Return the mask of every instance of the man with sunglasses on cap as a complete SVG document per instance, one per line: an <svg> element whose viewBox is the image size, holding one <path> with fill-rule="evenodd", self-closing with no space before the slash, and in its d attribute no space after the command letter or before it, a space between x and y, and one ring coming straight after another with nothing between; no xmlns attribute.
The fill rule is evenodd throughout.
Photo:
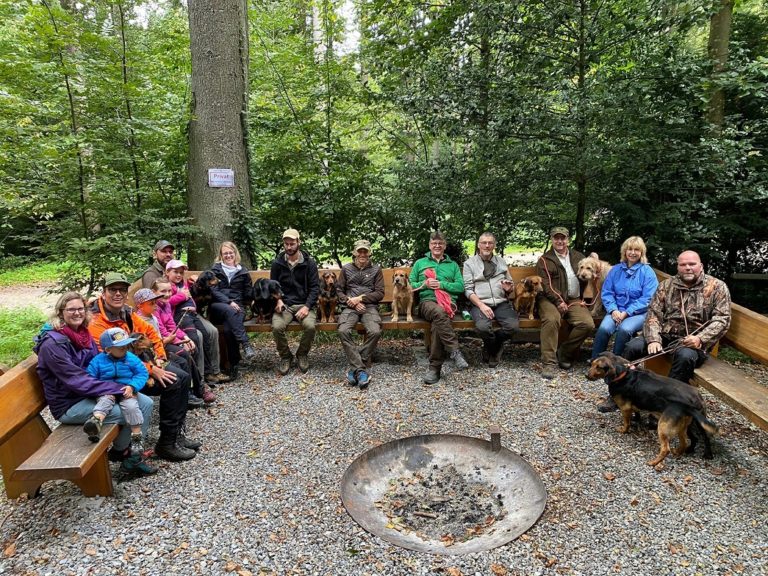
<svg viewBox="0 0 768 576"><path fill-rule="evenodd" d="M160 240L155 245L153 249L154 263L141 275L142 288L151 288L154 281L164 276L166 271L166 267L169 262L175 258L175 246L166 240Z"/></svg>

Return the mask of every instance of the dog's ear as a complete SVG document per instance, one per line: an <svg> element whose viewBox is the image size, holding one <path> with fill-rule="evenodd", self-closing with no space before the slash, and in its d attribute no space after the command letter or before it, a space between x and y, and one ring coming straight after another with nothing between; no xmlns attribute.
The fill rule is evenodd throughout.
<svg viewBox="0 0 768 576"><path fill-rule="evenodd" d="M526 291L532 291L533 287L533 281L532 277L526 277L524 281Z"/></svg>

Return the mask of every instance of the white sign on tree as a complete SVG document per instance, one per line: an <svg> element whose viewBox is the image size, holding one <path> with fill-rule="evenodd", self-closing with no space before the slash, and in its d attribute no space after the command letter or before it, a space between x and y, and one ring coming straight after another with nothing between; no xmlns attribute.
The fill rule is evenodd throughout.
<svg viewBox="0 0 768 576"><path fill-rule="evenodd" d="M233 169L215 168L208 169L208 186L212 188L235 188L235 174Z"/></svg>

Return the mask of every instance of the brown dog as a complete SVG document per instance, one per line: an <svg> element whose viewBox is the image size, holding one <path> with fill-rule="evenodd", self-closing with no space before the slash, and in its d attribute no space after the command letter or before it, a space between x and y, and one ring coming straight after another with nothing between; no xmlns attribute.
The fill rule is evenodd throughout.
<svg viewBox="0 0 768 576"><path fill-rule="evenodd" d="M130 344L131 351L144 362L148 362L154 365L157 365L153 343L151 341L145 334L136 332L129 335L132 338L136 338L136 340ZM146 382L145 386L149 388L155 386L155 381L151 375Z"/></svg>
<svg viewBox="0 0 768 576"><path fill-rule="evenodd" d="M335 316L338 298L337 297L337 287L336 289L337 278L334 272L330 271L326 271L321 274L320 291L318 302L321 315L320 321L334 323L336 322Z"/></svg>
<svg viewBox="0 0 768 576"><path fill-rule="evenodd" d="M514 299L513 301L514 307L520 317L527 315L529 320L533 320L537 295L543 291L543 279L539 276L533 275L527 277L521 282L517 283L514 288Z"/></svg>
<svg viewBox="0 0 768 576"><path fill-rule="evenodd" d="M413 296L410 288L408 276L404 270L394 270L393 277L393 283L392 322L399 322L399 314L405 313L407 322L413 322L412 316Z"/></svg>
<svg viewBox="0 0 768 576"><path fill-rule="evenodd" d="M704 458L712 458L712 453L708 434L717 434L718 427L706 417L705 405L700 394L696 388L677 380L639 369L632 369L626 359L605 351L593 360L587 375L588 380L595 380L603 378L608 385L609 393L622 412L623 424L617 429L621 433L627 433L630 427L633 411L647 411L657 416L658 422L657 429L660 447L657 457L647 462L651 467L661 463L671 451L676 455L682 455L685 451L692 452L696 442L694 436L690 437L691 443L689 448L688 426L692 423L703 430L705 449ZM670 451L670 438L678 436L679 444L676 449Z"/></svg>
<svg viewBox="0 0 768 576"><path fill-rule="evenodd" d="M604 315L604 309L602 304L601 293L602 285L612 265L591 255L580 261L576 273L579 280L588 282L584 290L583 299L587 307L590 311L593 317L600 317Z"/></svg>

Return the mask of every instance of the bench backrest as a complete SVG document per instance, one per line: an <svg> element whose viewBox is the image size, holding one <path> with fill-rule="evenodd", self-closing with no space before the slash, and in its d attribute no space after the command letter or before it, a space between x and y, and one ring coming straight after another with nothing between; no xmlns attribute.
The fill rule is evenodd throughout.
<svg viewBox="0 0 768 576"><path fill-rule="evenodd" d="M24 425L39 414L47 405L42 386L36 371L37 363L37 356L33 354L0 376L0 445Z"/></svg>
<svg viewBox="0 0 768 576"><path fill-rule="evenodd" d="M403 270L407 273L410 273L410 267L400 267L396 268L383 268L382 271L384 277L385 293L382 304L391 304L393 297L393 275L396 270ZM534 275L536 271L534 266L522 267L509 266L510 274L516 282L523 280L527 276ZM253 282L260 278L269 278L270 274L270 270L253 270L249 272ZM129 293L129 303L133 306L132 295L141 285L141 281L139 280L131 286ZM340 271L337 267L330 269L319 269L320 276L325 272L332 271L338 276ZM185 276L199 275L200 271L187 271Z"/></svg>

